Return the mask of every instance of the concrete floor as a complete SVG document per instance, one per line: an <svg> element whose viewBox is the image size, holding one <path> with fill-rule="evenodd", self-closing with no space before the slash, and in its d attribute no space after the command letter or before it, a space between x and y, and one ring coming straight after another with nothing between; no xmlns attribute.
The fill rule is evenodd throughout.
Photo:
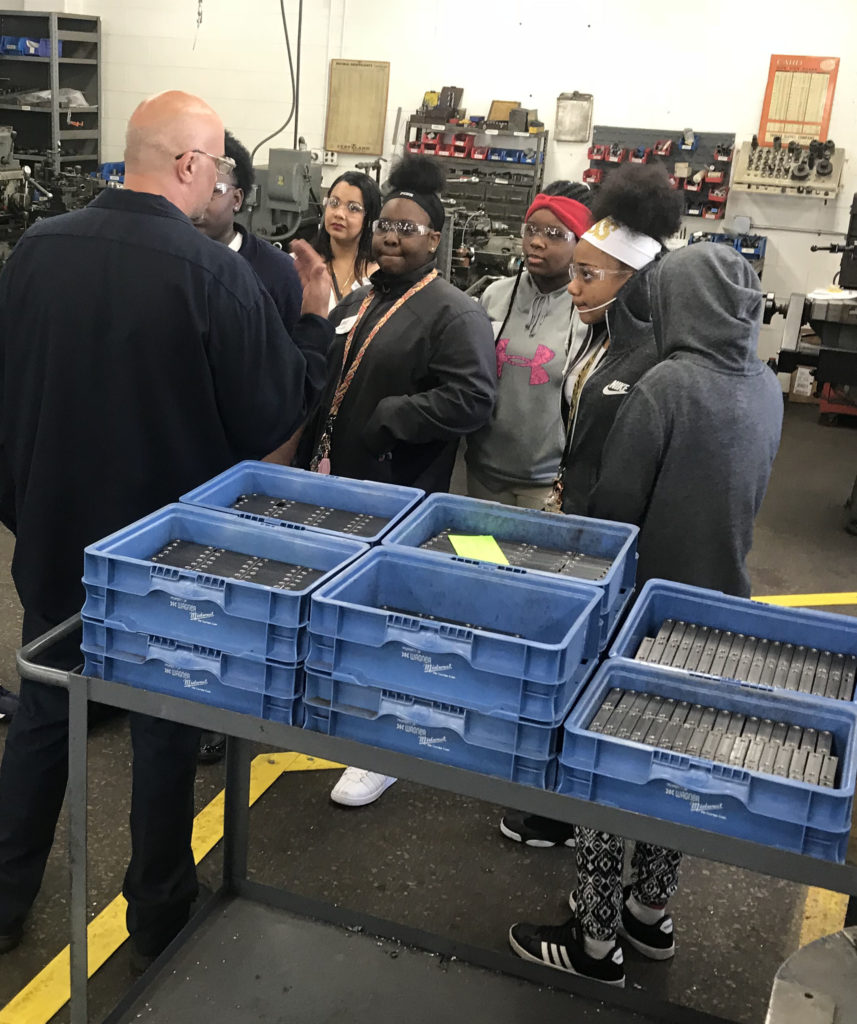
<svg viewBox="0 0 857 1024"><path fill-rule="evenodd" d="M565 919L567 893L573 882L573 858L568 850L533 850L505 841L497 831L499 808L402 782L371 807L345 811L326 799L337 773L319 771L284 774L253 808L252 876L342 905L503 952L509 923L519 919L557 923ZM763 1021L773 976L781 962L797 948L806 899L803 887L688 857L682 868L682 886L673 903L679 953L670 964L652 964L631 952L625 956L628 984L750 1024ZM760 518L750 561L756 594L855 591L857 539L844 533L842 504L857 472L857 430L855 426L821 427L812 406L787 406L783 443ZM126 814L130 758L125 726L120 720L98 727L90 742L90 892L95 914L119 892L128 852ZM67 943L66 834L62 823L23 945L0 961L0 1008ZM0 536L0 682L17 689L13 658L20 627L20 612L7 574L12 538ZM123 948L102 969L92 986L92 1021L101 1020L131 981ZM222 766L200 768L197 784L197 808L201 808L222 788ZM220 856L217 850L202 864L201 876L216 882ZM599 1008L577 1000L573 1019L586 1019ZM60 1011L51 1021L67 1022L67 1011Z"/></svg>

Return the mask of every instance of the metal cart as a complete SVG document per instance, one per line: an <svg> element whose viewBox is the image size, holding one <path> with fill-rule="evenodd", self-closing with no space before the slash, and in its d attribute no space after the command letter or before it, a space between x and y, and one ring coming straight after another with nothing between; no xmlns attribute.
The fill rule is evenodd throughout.
<svg viewBox="0 0 857 1024"><path fill-rule="evenodd" d="M466 1018L472 1021L532 1019L534 1012L547 1024L568 1018L567 991L666 1021L687 1024L728 1024L723 1017L665 1001L644 990L614 988L440 936L251 881L247 873L251 744L255 742L362 767L447 791L677 849L696 856L828 890L857 895L857 867L833 863L542 790L343 739L331 737L178 698L43 666L38 661L55 645L81 627L76 615L23 648L17 657L21 677L66 688L69 693L69 828L71 891L71 1024L87 1024L87 713L90 700L228 734L222 886L109 1015L106 1024L129 1024L142 1015L152 1021L188 1019L173 1003L169 1018L155 1012L160 991L172 984L169 999L178 999L177 990L211 1024L242 1018L218 1016L217 1008L199 1002L217 976L235 991L249 969L250 987L263 973L320 971L322 992L317 997L343 1001L344 1016L329 1004L314 1020L387 1020L376 1005L362 1004L367 1016L358 1015L355 990L338 991L332 980L344 952L336 945L349 938L383 950L387 967L371 974L375 994L384 991L391 1000L408 998L407 1010L399 1001L399 1012L414 1024L432 1019L420 1002L418 965L408 964L409 949L391 945L389 941L440 955L455 968L445 978L456 1020L467 1016L458 1000L470 999L479 1010ZM251 957L253 940L275 928L278 940L300 924L313 931L302 946L311 963L297 964L281 946L274 962L264 949ZM261 1006L262 994L248 992L247 1020L296 1020L280 977L276 1007ZM461 972L480 969L484 976L468 990ZM527 1016L513 1016L516 993L525 994ZM206 964L205 951L217 950L221 965ZM500 1017L491 1005L505 1007Z"/></svg>

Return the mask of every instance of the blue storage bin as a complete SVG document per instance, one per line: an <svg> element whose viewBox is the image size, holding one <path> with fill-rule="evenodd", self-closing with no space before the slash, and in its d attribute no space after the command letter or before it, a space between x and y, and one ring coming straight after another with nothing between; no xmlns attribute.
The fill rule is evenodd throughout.
<svg viewBox="0 0 857 1024"><path fill-rule="evenodd" d="M85 616L124 630L155 634L236 654L245 654L292 663L306 657L308 641L306 631L312 591L369 548L360 542L300 531L278 529L265 523L251 522L189 505L172 504L84 549ZM247 554L297 564L324 571L325 575L301 590L285 590L151 562L149 557L176 539L225 548Z"/></svg>
<svg viewBox="0 0 857 1024"><path fill-rule="evenodd" d="M785 608L727 595L721 592L660 580L649 580L644 586L609 651L609 656L633 659L644 637L655 635L665 619L672 619L778 642L799 645L845 655L857 655L857 618L798 608ZM668 672L685 672L670 666L662 666ZM795 693L777 689L777 693Z"/></svg>
<svg viewBox="0 0 857 1024"><path fill-rule="evenodd" d="M557 724L567 711L598 654L600 592L588 585L565 582L511 567L446 561L418 551L383 546L375 549L313 595L310 624L312 666L363 685L388 687L415 696L478 708L489 708Z"/></svg>
<svg viewBox="0 0 857 1024"><path fill-rule="evenodd" d="M603 663L565 722L558 785L561 793L826 859L843 861L848 843L855 783L855 735L857 712L852 705L730 682L722 683L616 658ZM839 785L831 789L680 754L589 731L587 727L610 689L615 687L684 701L832 732L834 754L839 757Z"/></svg>
<svg viewBox="0 0 857 1024"><path fill-rule="evenodd" d="M524 542L547 548L579 551L586 555L612 560L613 564L602 581L585 581L603 592L600 647L606 646L617 620L633 593L636 572L638 528L631 525L589 518L548 513L448 494L432 494L398 526L384 538L383 544L416 548L447 529L459 534L492 536L498 541ZM527 568L528 573L568 581L574 578ZM434 557L461 560L451 553L426 551Z"/></svg>
<svg viewBox="0 0 857 1024"><path fill-rule="evenodd" d="M242 494L263 493L274 498L283 498L384 519L386 523L371 534L344 533L326 528L322 525L302 525L271 518L267 521L286 528L316 532L371 543L376 542L418 504L424 495L422 490L315 473L262 462L244 461L181 497L181 502L207 507L236 516L259 520L263 518L231 508Z"/></svg>
<svg viewBox="0 0 857 1024"><path fill-rule="evenodd" d="M130 632L84 619L82 650L85 656L84 674L121 682L143 689L192 700L288 724L300 724L301 716L300 698L303 691L304 671L302 664L286 665L259 658L248 658L152 635Z"/></svg>
<svg viewBox="0 0 857 1024"><path fill-rule="evenodd" d="M50 38L40 38L38 46L37 55L41 57L50 57L52 54L51 42ZM57 40L57 56L62 57L63 53L63 40Z"/></svg>
<svg viewBox="0 0 857 1024"><path fill-rule="evenodd" d="M4 35L0 37L0 53L14 55L18 53L18 45L19 37Z"/></svg>
<svg viewBox="0 0 857 1024"><path fill-rule="evenodd" d="M347 738L438 762L502 777L541 788L553 788L559 728L499 714L485 715L459 706L419 699L409 695L376 687L360 686L338 680L308 668L306 674L305 727L314 731Z"/></svg>
<svg viewBox="0 0 857 1024"><path fill-rule="evenodd" d="M18 54L26 56L38 56L39 52L40 40L27 37L19 37L18 42Z"/></svg>

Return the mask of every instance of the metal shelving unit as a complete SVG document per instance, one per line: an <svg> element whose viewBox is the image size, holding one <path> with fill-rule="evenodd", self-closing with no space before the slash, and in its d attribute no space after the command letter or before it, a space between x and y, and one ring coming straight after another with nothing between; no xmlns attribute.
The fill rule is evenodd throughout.
<svg viewBox="0 0 857 1024"><path fill-rule="evenodd" d="M50 56L0 55L0 78L8 79L5 95L0 96L3 121L11 126L16 133L16 156L35 162L43 162L57 174L65 164L82 164L88 171L100 164L101 46L99 17L48 12L28 12L0 10L0 35L50 40ZM44 106L22 105L11 101L10 94L49 89L52 101ZM87 106L75 107L60 106L60 88L72 88L81 91L88 101ZM59 56L60 43L64 54Z"/></svg>
<svg viewBox="0 0 857 1024"><path fill-rule="evenodd" d="M249 793L252 743L261 743L375 771L482 800L680 850L693 855L831 891L857 894L857 865L839 864L517 783L167 695L47 667L41 661L55 645L81 628L77 615L26 646L17 654L20 676L69 690L69 855L71 871L71 1024L87 1024L87 713L90 700L228 734L222 886L106 1019L106 1024L130 1024L162 998L178 963L185 993L191 998L213 984L213 974L224 976L233 990L244 982L253 987L253 949L235 940L231 921L237 913L250 920L249 942L264 943L264 936L252 929L265 927L264 917L273 908L289 916L276 927L301 928L301 921L327 922L367 936L386 938L553 989L621 1006L663 1022L687 1024L729 1024L721 1015L666 1001L652 992L632 987L617 989L455 940L295 894L248 879ZM199 955L213 939L222 962L213 973ZM318 970L317 962L290 966L312 973ZM282 986L278 985L276 1011L282 1012ZM207 1018L215 1024L230 1018L215 1013ZM380 974L370 983L376 988L384 983ZM166 1017L148 1016L153 1020L175 1020L175 1013ZM179 960L190 951L194 965ZM257 989L246 997L259 999Z"/></svg>
<svg viewBox="0 0 857 1024"><path fill-rule="evenodd" d="M549 136L547 131L531 132L468 127L452 124L437 124L411 118L406 123L405 144L421 141L425 133L442 134L444 138L451 138L453 134L473 136L477 145L503 149L504 141L509 149L534 150L534 164L438 155L438 161L447 173L446 197L455 199L457 208L466 215L484 212L492 221L507 224L510 235L519 233L527 209L542 186L545 158Z"/></svg>

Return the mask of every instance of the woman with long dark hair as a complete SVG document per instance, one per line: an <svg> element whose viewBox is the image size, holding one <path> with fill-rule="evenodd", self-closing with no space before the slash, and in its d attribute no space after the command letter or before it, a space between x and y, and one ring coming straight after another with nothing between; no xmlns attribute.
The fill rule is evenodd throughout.
<svg viewBox="0 0 857 1024"><path fill-rule="evenodd" d="M326 262L332 280L331 309L349 293L369 283L368 278L377 268L372 256L372 225L377 218L381 207L380 190L372 178L361 172L347 170L334 181L323 201L324 213L313 246Z"/></svg>

